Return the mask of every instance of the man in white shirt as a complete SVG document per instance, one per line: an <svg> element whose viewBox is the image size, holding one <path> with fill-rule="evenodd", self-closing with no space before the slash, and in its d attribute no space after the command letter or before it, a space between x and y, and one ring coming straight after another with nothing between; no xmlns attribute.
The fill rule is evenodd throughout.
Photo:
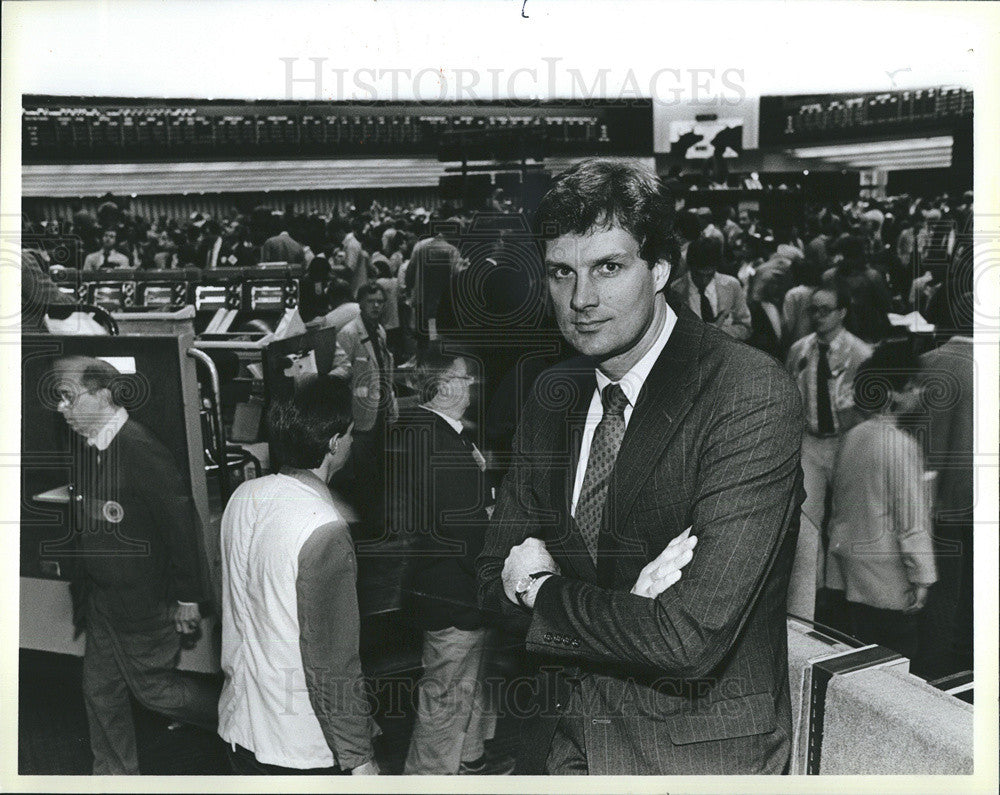
<svg viewBox="0 0 1000 795"><path fill-rule="evenodd" d="M817 588L825 587L825 513L834 473L834 462L842 437L859 419L854 406L854 378L859 366L872 355L872 347L846 330L843 325L847 310L847 295L829 287L821 287L811 296L807 310L815 331L793 344L786 361L788 371L798 384L805 409L806 425L802 448L802 461L806 498L803 504L799 540L789 589L788 606L789 613L809 619L814 617Z"/></svg>
<svg viewBox="0 0 1000 795"><path fill-rule="evenodd" d="M717 271L723 262L723 246L717 238L702 236L691 242L687 254L688 272L669 287L673 296L685 304L705 322L714 325L736 339L747 340L751 333L751 317L743 287L737 279Z"/></svg>
<svg viewBox="0 0 1000 795"><path fill-rule="evenodd" d="M117 231L113 229L108 229L103 232L101 249L88 255L84 260L83 271L90 271L117 268L129 268L131 264L128 257L115 248L117 241Z"/></svg>

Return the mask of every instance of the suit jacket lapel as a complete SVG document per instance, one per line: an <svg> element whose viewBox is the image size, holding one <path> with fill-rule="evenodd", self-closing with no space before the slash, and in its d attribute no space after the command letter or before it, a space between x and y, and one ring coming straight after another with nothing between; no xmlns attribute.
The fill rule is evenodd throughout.
<svg viewBox="0 0 1000 795"><path fill-rule="evenodd" d="M645 382L633 411L615 463L608 494L608 504L598 541L598 583L609 586L615 567L615 553L619 546L620 539L617 529L622 526L647 478L651 475L655 463L677 429L679 421L690 407L696 392L694 382L698 373L694 365L705 325L684 307L678 313L678 320L665 346Z"/></svg>

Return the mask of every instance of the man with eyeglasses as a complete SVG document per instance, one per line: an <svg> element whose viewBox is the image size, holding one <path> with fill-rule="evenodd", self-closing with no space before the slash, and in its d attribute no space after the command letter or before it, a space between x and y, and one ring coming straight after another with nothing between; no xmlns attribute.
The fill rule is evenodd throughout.
<svg viewBox="0 0 1000 795"><path fill-rule="evenodd" d="M177 672L182 634L197 633L201 618L198 603L208 596L199 572L196 519L190 493L169 450L144 427L130 418L120 396L133 388L113 365L91 357L73 356L57 359L52 374L56 408L72 431L73 478L69 495L80 564L74 583L74 614L83 619L86 630L82 685L88 720L94 775L140 773L129 692L146 708L213 731L217 720L217 690Z"/></svg>
<svg viewBox="0 0 1000 795"><path fill-rule="evenodd" d="M854 410L853 380L859 366L872 355L872 347L844 328L849 296L831 286L815 290L806 309L814 331L794 344L787 357L787 369L800 387L807 422L802 445L802 464L806 497L803 503L799 536L788 596L788 612L812 620L816 607L816 590L825 585L824 566L826 540L824 523L828 492L832 481L835 457L842 435L860 420Z"/></svg>
<svg viewBox="0 0 1000 795"><path fill-rule="evenodd" d="M412 539L403 595L406 610L423 632L421 677L418 684L415 723L403 772L410 775L499 774L513 770L513 759L487 761L484 743L494 735L496 720L484 680L493 639L484 614L477 607L475 560L483 548L492 500L485 459L462 421L473 401L474 361L439 343L432 343L421 353L417 370L420 405L404 411L388 433L394 462L388 473L393 531Z"/></svg>

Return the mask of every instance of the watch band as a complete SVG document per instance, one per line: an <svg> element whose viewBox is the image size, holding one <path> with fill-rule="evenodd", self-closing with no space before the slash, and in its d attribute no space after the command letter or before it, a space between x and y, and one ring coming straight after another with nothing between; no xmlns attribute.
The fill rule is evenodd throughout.
<svg viewBox="0 0 1000 795"><path fill-rule="evenodd" d="M525 608L529 609L523 598L526 593L530 590L531 585L529 583L528 587L523 590L515 590L515 595L520 605ZM529 576L527 577L533 582L544 576L555 575L554 571L544 570L527 575Z"/></svg>

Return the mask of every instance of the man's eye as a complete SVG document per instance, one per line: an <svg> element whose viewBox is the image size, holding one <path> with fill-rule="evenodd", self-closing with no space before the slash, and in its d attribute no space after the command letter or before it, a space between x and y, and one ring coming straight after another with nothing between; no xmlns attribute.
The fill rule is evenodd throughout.
<svg viewBox="0 0 1000 795"><path fill-rule="evenodd" d="M558 266L550 267L548 272L550 278L559 279L568 277L572 272L570 268Z"/></svg>
<svg viewBox="0 0 1000 795"><path fill-rule="evenodd" d="M617 262L605 262L600 266L602 273L614 273L622 269L622 265Z"/></svg>

